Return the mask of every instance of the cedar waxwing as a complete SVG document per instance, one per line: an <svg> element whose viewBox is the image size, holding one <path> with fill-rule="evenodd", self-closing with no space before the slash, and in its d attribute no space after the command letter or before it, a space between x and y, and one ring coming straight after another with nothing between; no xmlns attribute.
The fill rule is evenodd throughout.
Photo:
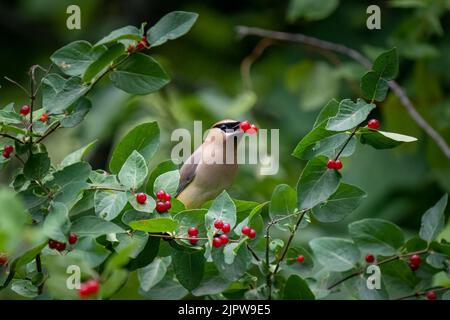
<svg viewBox="0 0 450 320"><path fill-rule="evenodd" d="M237 159L237 147L244 133L240 126L241 122L233 120L223 120L213 125L205 140L186 161L180 170L180 177L179 186L175 196L188 208L199 208L204 203L215 198L224 190L232 184L237 173L238 168Z"/></svg>

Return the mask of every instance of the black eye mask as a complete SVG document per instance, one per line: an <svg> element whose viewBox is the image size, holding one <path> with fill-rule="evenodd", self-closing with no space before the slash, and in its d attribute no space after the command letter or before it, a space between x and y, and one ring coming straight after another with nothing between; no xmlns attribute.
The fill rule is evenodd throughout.
<svg viewBox="0 0 450 320"><path fill-rule="evenodd" d="M236 131L240 126L240 122L230 122L226 123L222 123L215 126L214 127L214 128L218 128L225 132Z"/></svg>

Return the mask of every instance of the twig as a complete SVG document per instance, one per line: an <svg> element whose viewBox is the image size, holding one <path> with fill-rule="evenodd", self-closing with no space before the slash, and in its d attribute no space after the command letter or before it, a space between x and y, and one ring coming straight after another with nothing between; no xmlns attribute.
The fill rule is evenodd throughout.
<svg viewBox="0 0 450 320"><path fill-rule="evenodd" d="M401 297L396 299L397 300L402 300L415 297L419 297L423 295L425 295L430 291L438 292L450 290L450 287L433 287L423 291L417 292L413 294Z"/></svg>
<svg viewBox="0 0 450 320"><path fill-rule="evenodd" d="M57 123L42 136L35 142L37 144L44 140L46 138L52 133L60 127L61 123L58 121Z"/></svg>
<svg viewBox="0 0 450 320"><path fill-rule="evenodd" d="M370 60L357 51L344 45L323 40L301 34L295 34L275 31L258 28L243 26L238 26L236 29L238 35L241 37L252 35L277 40L289 42L299 43L326 50L337 52L347 56L369 69L373 66ZM446 157L450 159L450 147L442 136L419 114L403 88L396 81L389 81L389 86L399 99L402 104L416 123L434 140Z"/></svg>
<svg viewBox="0 0 450 320"><path fill-rule="evenodd" d="M255 259L255 261L256 259L259 263L261 260L253 249L252 249L247 243L246 246L249 251Z"/></svg>
<svg viewBox="0 0 450 320"><path fill-rule="evenodd" d="M345 148L351 140L356 133L359 127L360 126L356 126L352 131L351 133L340 150L337 154L335 158L334 159L335 161L338 160L340 155L341 155Z"/></svg>
<svg viewBox="0 0 450 320"><path fill-rule="evenodd" d="M374 264L378 266L400 259L404 257L408 257L416 254L420 254L428 252L429 248L409 253L396 255L385 259L377 263ZM342 283L354 277L361 275L364 271L364 269L361 269L341 279L330 286L329 285L328 290L330 290Z"/></svg>
<svg viewBox="0 0 450 320"><path fill-rule="evenodd" d="M273 44L275 42L271 39L267 38L262 38L264 39L260 40L253 50L250 55L243 59L241 63L241 75L243 79L245 85L247 89L251 90L252 88L252 81L250 75L250 69L253 63L262 55L266 48Z"/></svg>
<svg viewBox="0 0 450 320"><path fill-rule="evenodd" d="M14 84L24 91L28 96L29 94L29 93L25 87L24 87L20 84L14 80L11 79L5 76L4 78L6 78L4 79Z"/></svg>
<svg viewBox="0 0 450 320"><path fill-rule="evenodd" d="M24 143L24 142L17 138L11 135L4 133L0 133L0 137L4 137L7 138L12 139L22 144Z"/></svg>

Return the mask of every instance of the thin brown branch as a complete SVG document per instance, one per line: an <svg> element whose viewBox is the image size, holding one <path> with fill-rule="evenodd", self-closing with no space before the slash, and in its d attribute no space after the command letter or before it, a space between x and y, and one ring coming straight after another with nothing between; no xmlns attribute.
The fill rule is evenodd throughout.
<svg viewBox="0 0 450 320"><path fill-rule="evenodd" d="M260 262L261 260L253 249L247 244L246 245L246 246L248 250L257 261Z"/></svg>
<svg viewBox="0 0 450 320"><path fill-rule="evenodd" d="M253 50L250 55L249 55L242 60L240 70L241 68L241 76L247 89L251 90L253 86L250 74L251 67L256 60L262 55L266 48L273 44L275 42L271 39L267 38L262 38L258 43Z"/></svg>
<svg viewBox="0 0 450 320"><path fill-rule="evenodd" d="M0 133L0 137L3 137L11 139L16 141L22 144L24 143L24 142L17 138L11 135L4 133Z"/></svg>
<svg viewBox="0 0 450 320"><path fill-rule="evenodd" d="M14 84L24 91L27 95L28 97L29 93L26 88L14 80L11 79L5 76L4 79Z"/></svg>
<svg viewBox="0 0 450 320"><path fill-rule="evenodd" d="M371 61L359 52L342 44L327 41L297 33L297 34L281 32L258 28L243 26L238 26L236 29L238 36L243 37L252 35L275 40L304 44L310 46L336 52L345 55L359 63L368 69L372 67ZM412 119L426 132L428 136L434 140L446 157L450 159L450 147L442 136L419 114L403 88L396 81L390 81L389 86L395 94L400 100L401 104L405 107Z"/></svg>
<svg viewBox="0 0 450 320"><path fill-rule="evenodd" d="M397 300L404 300L410 298L418 297L426 295L428 292L432 291L437 292L441 292L445 291L450 290L450 287L432 287L423 291L417 292L413 294L401 297L396 299Z"/></svg>

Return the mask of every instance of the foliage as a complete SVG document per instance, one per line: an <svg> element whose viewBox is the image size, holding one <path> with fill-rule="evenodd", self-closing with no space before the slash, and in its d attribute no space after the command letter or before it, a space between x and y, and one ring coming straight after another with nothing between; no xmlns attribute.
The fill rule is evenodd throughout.
<svg viewBox="0 0 450 320"><path fill-rule="evenodd" d="M94 169L83 159L92 147L91 143L70 154L58 164L51 162L44 141L61 127L72 127L82 123L92 106L87 96L106 75L114 86L130 94L145 95L158 91L170 81L162 66L144 50L129 50L129 46L146 36L152 48L184 35L195 23L197 14L179 11L168 14L148 29L129 26L115 30L93 45L86 41L76 41L57 50L50 58L59 69L59 73L47 73L31 87L30 97L32 112L23 118L9 104L0 113L2 145L14 144L15 152L1 161L5 169L13 160L24 164L14 175L9 188L0 189L0 206L9 210L0 210L0 252L8 257L8 264L0 267L0 289L10 289L26 299L44 295L54 299L77 299L76 291L66 289L67 266L79 265L83 280L98 279L102 288L97 297L104 299L113 297L137 275L140 295L148 298L175 299L210 296L246 299L321 299L335 294L337 289L344 288L360 299L394 299L422 293L432 286L432 279L437 273L449 271L450 247L446 241L437 239L445 225L446 194L423 215L421 228L417 236L406 236L397 225L382 219L362 219L349 224L347 239L331 236L315 238L306 247L292 241L298 230L306 230L313 222L329 223L343 220L362 204L367 195L361 188L344 181L345 175L327 168L327 159L350 158L359 144L369 145L375 149L388 149L416 141L414 137L366 128L365 122L369 115L388 94L387 83L398 74L398 56L396 48L380 54L369 71L361 78L362 99L331 99L323 108L310 132L300 140L292 153L294 157L307 161L294 188L286 184L277 185L269 202L251 202L233 198L225 191L201 209L187 210L177 202L168 213L160 214L155 211L154 191L162 189L174 195L179 177L178 169L164 162L149 168L160 143L160 131L157 122L146 122L131 129L116 145L109 163L109 172ZM382 290L374 291L366 289L365 254L374 254L383 276ZM220 218L231 225L230 243L220 248L213 248L212 240L216 233L213 222ZM72 231L79 236L78 242L59 254L46 246L49 239L65 242ZM292 20L302 15L312 20L328 15L339 4L336 0L332 7L307 14L293 13ZM410 271L408 259L417 253L424 262L417 272ZM199 228L198 244L190 245L186 229L193 226ZM240 232L245 225L257 230L257 238L251 239ZM147 204L138 204L135 195L141 191L147 194ZM274 227L290 234L287 240L277 236ZM33 102L41 94L42 108L37 109ZM300 7L309 1L293 1L292 6ZM43 113L50 115L48 122L39 121ZM298 255L306 257L302 263L295 262ZM30 70L33 80L35 69Z"/></svg>

